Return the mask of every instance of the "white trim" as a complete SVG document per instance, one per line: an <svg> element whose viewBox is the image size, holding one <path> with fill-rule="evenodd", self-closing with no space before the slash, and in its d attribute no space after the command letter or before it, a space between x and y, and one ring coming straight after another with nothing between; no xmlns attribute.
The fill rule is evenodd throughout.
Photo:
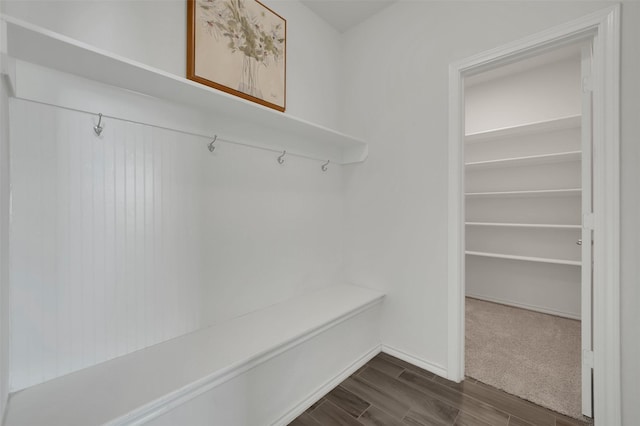
<svg viewBox="0 0 640 426"><path fill-rule="evenodd" d="M465 342L464 336L465 316L464 304L465 286L465 213L464 160L464 130L462 125L465 121L464 110L464 89L461 65L451 64L449 68L449 104L448 189L448 298L447 363L446 378L456 382L464 380L464 364Z"/></svg>
<svg viewBox="0 0 640 426"><path fill-rule="evenodd" d="M581 40L594 40L594 193L595 230L594 301L594 408L596 425L616 426L621 424L620 355L620 322L619 241L620 237L619 170L620 6L615 5L590 14L576 20L492 50L481 53L450 65L449 94L449 173L448 322L448 378L457 381L464 379L464 179L464 153L463 114L464 96L463 81L464 77L519 59L537 54L564 44Z"/></svg>
<svg viewBox="0 0 640 426"><path fill-rule="evenodd" d="M382 345L377 345L359 358L337 375L321 386L308 397L294 407L278 419L271 424L274 426L287 425L300 415L329 392L367 363L373 358L381 352Z"/></svg>
<svg viewBox="0 0 640 426"><path fill-rule="evenodd" d="M557 310L546 307L521 303L506 299L488 297L476 294L470 292L466 292L466 297L493 303L524 309L541 313L551 315L577 320L580 320L580 313L575 313Z"/></svg>
<svg viewBox="0 0 640 426"><path fill-rule="evenodd" d="M620 126L620 7L616 6L602 19L594 45L594 56L599 59L594 61L593 108L593 139L594 143L593 160L594 171L593 182L595 227L594 232L593 310L594 380L594 401L593 410L596 415L596 425L621 425L621 410L620 311Z"/></svg>
<svg viewBox="0 0 640 426"><path fill-rule="evenodd" d="M447 370L443 366L424 360L413 355L398 349L383 344L381 351L387 354L402 360L416 366L433 373L441 377L447 377Z"/></svg>

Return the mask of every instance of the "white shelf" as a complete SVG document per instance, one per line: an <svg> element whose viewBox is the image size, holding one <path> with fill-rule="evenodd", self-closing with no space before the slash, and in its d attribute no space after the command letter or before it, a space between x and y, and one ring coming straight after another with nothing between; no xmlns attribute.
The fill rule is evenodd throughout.
<svg viewBox="0 0 640 426"><path fill-rule="evenodd" d="M494 222L466 222L465 224L468 226L502 227L524 228L561 229L580 229L583 227L581 225L559 224L544 224L522 223L516 223Z"/></svg>
<svg viewBox="0 0 640 426"><path fill-rule="evenodd" d="M545 164L565 162L578 161L581 159L581 151L571 151L567 152L520 157L499 159L466 163L465 166L467 170L483 168L516 167L514 166L529 166L539 164Z"/></svg>
<svg viewBox="0 0 640 426"><path fill-rule="evenodd" d="M470 251L466 251L465 254L468 255L484 257L512 260L526 261L530 262L555 264L575 266L581 266L581 262L577 261L560 259L547 258L533 257L527 256L509 255L505 254L484 252Z"/></svg>
<svg viewBox="0 0 640 426"><path fill-rule="evenodd" d="M470 143L479 142L508 137L529 135L552 131L569 129L574 128L579 128L581 123L581 115L574 115L545 121L531 123L515 126L496 129L465 135L465 142Z"/></svg>
<svg viewBox="0 0 640 426"><path fill-rule="evenodd" d="M5 426L32 425L123 425L144 423L145 416L191 398L224 382L339 323L348 319L381 302L385 295L376 291L350 285L338 285L319 290L199 331L182 336L40 384L11 395Z"/></svg>
<svg viewBox="0 0 640 426"><path fill-rule="evenodd" d="M513 191L489 192L484 192L466 193L465 195L470 198L485 197L546 197L569 196L581 195L581 188L572 188L570 189L537 190Z"/></svg>
<svg viewBox="0 0 640 426"><path fill-rule="evenodd" d="M6 54L11 58L31 63L105 84L128 90L200 110L212 115L221 116L236 123L238 127L250 127L253 134L260 135L260 146L291 147L291 152L304 155L311 151L311 156L329 159L334 163L345 164L365 161L369 146L362 140L228 94L172 74L114 54L62 35L7 16L0 16L0 34L6 34Z"/></svg>

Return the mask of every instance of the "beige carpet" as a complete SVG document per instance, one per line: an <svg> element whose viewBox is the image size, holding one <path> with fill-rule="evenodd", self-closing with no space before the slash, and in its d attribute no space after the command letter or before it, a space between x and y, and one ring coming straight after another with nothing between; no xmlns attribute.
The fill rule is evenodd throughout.
<svg viewBox="0 0 640 426"><path fill-rule="evenodd" d="M581 418L581 336L581 326L579 321L467 298L466 303L466 375L542 406L575 418Z"/></svg>

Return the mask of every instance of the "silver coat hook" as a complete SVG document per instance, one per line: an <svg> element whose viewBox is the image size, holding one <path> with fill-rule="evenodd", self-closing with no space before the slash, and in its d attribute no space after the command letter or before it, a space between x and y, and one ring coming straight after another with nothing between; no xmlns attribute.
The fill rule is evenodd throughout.
<svg viewBox="0 0 640 426"><path fill-rule="evenodd" d="M286 150L284 150L282 154L277 158L277 160L279 164L283 164L285 160L284 159L284 158L286 154Z"/></svg>
<svg viewBox="0 0 640 426"><path fill-rule="evenodd" d="M99 113L98 116L99 116L99 120L97 125L93 128L96 135L100 136L102 131L103 131L103 127L101 126L102 114L103 113Z"/></svg>
<svg viewBox="0 0 640 426"><path fill-rule="evenodd" d="M217 139L217 135L214 135L214 137L212 141L208 144L208 149L210 152L214 152L215 148L214 143L215 143Z"/></svg>
<svg viewBox="0 0 640 426"><path fill-rule="evenodd" d="M322 164L321 169L324 172L326 172L328 168L328 166L330 162L330 161L329 159L326 163Z"/></svg>

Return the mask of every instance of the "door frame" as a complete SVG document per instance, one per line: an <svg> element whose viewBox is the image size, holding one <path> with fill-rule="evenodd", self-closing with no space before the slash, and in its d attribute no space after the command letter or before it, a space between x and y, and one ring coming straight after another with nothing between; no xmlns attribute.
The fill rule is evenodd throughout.
<svg viewBox="0 0 640 426"><path fill-rule="evenodd" d="M619 155L620 41L620 5L615 5L595 12L578 19L500 47L473 56L451 64L449 68L449 108L448 261L448 336L447 378L459 383L464 377L465 288L464 169L464 78L524 58L576 41L592 41L594 52L592 76L593 105L593 176L594 244L593 297L594 403L595 425L621 425L620 310L620 159Z"/></svg>

